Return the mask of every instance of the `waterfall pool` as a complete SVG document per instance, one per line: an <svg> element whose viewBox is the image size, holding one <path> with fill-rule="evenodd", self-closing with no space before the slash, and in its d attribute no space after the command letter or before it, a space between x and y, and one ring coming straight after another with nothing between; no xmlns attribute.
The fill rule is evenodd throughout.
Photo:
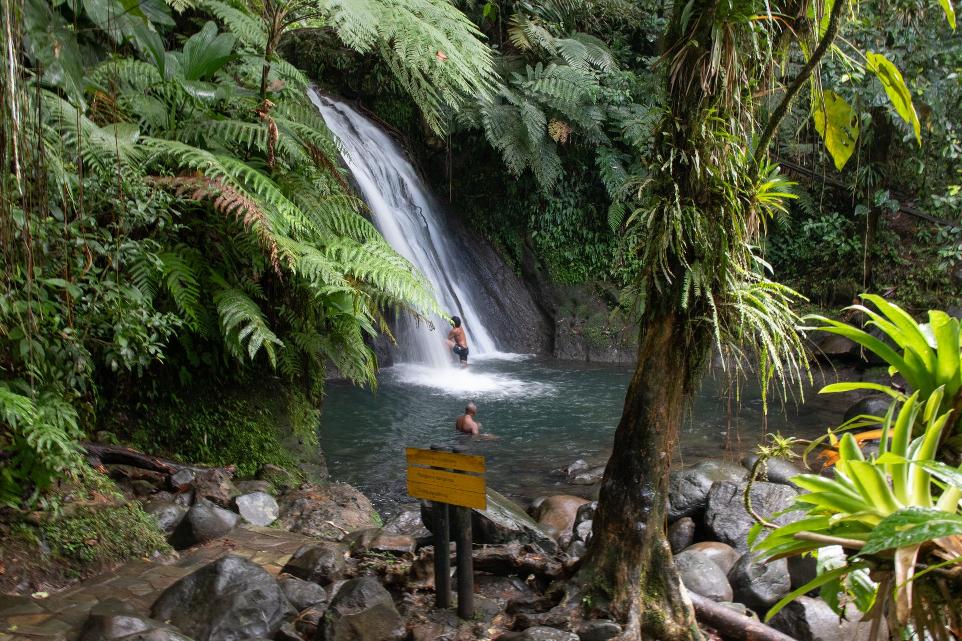
<svg viewBox="0 0 962 641"><path fill-rule="evenodd" d="M519 500L547 494L578 494L590 497L592 487L568 485L560 471L580 457L593 465L603 465L610 451L630 376L629 368L501 354L472 359L469 369L435 368L405 363L382 370L376 393L340 382L329 382L319 431L321 444L333 479L352 484L368 495L383 514L392 514L400 504L413 502L406 494L404 448L435 445L464 445L470 453L486 456L488 485ZM686 464L710 457L737 460L757 443L766 428L757 386L743 385L739 399L730 398L723 383L709 375L689 410L674 458ZM768 415L767 429L804 437L820 436L828 426L837 425L852 399L839 395L819 396L807 389L805 405L782 408L774 401ZM482 432L496 435L498 440L478 440L455 432L454 421L469 400L477 402Z"/></svg>

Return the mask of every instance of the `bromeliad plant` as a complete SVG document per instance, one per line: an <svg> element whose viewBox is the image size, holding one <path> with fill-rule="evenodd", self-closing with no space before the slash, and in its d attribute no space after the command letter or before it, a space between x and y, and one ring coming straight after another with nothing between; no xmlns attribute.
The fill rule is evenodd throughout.
<svg viewBox="0 0 962 641"><path fill-rule="evenodd" d="M775 529L754 547L770 560L811 553L818 557L818 577L789 594L768 612L769 619L793 599L819 587L825 599L841 613L840 594L848 594L872 622L872 638L876 638L886 617L893 638L903 637L902 632L933 639L962 638L961 617L954 599L962 585L962 533L962 469L933 460L943 433L952 419L953 411L941 411L947 391L942 385L922 401L919 390L907 398L897 413L895 401L883 419L879 457L866 459L851 433L844 433L839 443L834 479L806 473L791 479L806 492L798 496L791 510L803 512L802 518L782 528L760 522L752 536L754 541L765 526ZM913 428L922 425L921 435L913 437Z"/></svg>

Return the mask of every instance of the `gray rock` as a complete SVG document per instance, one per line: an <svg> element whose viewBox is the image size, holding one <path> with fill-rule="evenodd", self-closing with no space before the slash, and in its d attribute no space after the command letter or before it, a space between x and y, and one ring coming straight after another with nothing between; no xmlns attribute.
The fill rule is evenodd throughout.
<svg viewBox="0 0 962 641"><path fill-rule="evenodd" d="M537 594L529 585L516 576L503 576L484 574L475 574L475 586L477 593L499 603L503 606L509 601L516 599L529 600L536 598Z"/></svg>
<svg viewBox="0 0 962 641"><path fill-rule="evenodd" d="M184 537L188 537L189 543L200 543L212 540L226 535L238 524L240 518L237 514L219 507L204 499L200 499L187 513L186 517L175 535L179 547L183 545ZM184 531L184 523L189 529L185 535L180 534Z"/></svg>
<svg viewBox="0 0 962 641"><path fill-rule="evenodd" d="M238 512L245 521L256 526L267 526L273 523L279 516L279 507L277 501L269 494L260 491L238 496L235 501Z"/></svg>
<svg viewBox="0 0 962 641"><path fill-rule="evenodd" d="M326 591L318 584L289 575L283 575L278 578L278 583L288 600L296 610L300 611L310 608L316 608L326 604L328 599Z"/></svg>
<svg viewBox="0 0 962 641"><path fill-rule="evenodd" d="M617 623L613 621L605 619L598 619L585 621L578 626L577 633L580 641L607 641L621 634L622 630L621 626Z"/></svg>
<svg viewBox="0 0 962 641"><path fill-rule="evenodd" d="M750 553L745 553L727 575L734 594L734 600L744 604L762 615L774 604L791 590L791 583L786 560L782 559L766 562L760 562Z"/></svg>
<svg viewBox="0 0 962 641"><path fill-rule="evenodd" d="M401 511L395 516L387 521L383 527L383 531L390 534L400 534L412 536L416 539L425 537L430 535L430 531L424 526L421 520L420 506L417 504L402 506Z"/></svg>
<svg viewBox="0 0 962 641"><path fill-rule="evenodd" d="M570 481L577 475L591 469L589 463L583 459L579 459L575 461L564 470L566 478Z"/></svg>
<svg viewBox="0 0 962 641"><path fill-rule="evenodd" d="M520 632L511 632L501 636L498 641L579 641L579 637L574 633L545 626L534 626Z"/></svg>
<svg viewBox="0 0 962 641"><path fill-rule="evenodd" d="M342 577L346 568L346 560L350 550L345 544L323 541L313 545L301 546L294 554L281 571L304 580L313 582L323 585L327 585Z"/></svg>
<svg viewBox="0 0 962 641"><path fill-rule="evenodd" d="M234 641L251 637L272 637L284 622L296 614L274 577L257 564L236 555L228 555L182 578L164 591L154 604L151 613L154 618L168 622L191 636L197 641Z"/></svg>
<svg viewBox="0 0 962 641"><path fill-rule="evenodd" d="M339 539L343 533L376 526L376 513L369 499L352 486L340 483L332 483L325 485L303 485L297 490L288 492L278 497L280 508L279 524L283 528L293 532L324 539Z"/></svg>
<svg viewBox="0 0 962 641"><path fill-rule="evenodd" d="M721 461L703 461L691 467L672 471L669 480L669 494L668 517L669 523L686 516L695 518L701 515L706 507L709 491L715 481L741 481L747 477L747 473L741 466Z"/></svg>
<svg viewBox="0 0 962 641"><path fill-rule="evenodd" d="M569 556L575 559L583 557L587 551L587 546L582 540L572 540L567 547L566 551Z"/></svg>
<svg viewBox="0 0 962 641"><path fill-rule="evenodd" d="M144 511L151 515L155 520L159 528L166 536L170 537L184 519L188 511L186 507L167 501L154 500L144 506Z"/></svg>
<svg viewBox="0 0 962 641"><path fill-rule="evenodd" d="M406 632L404 623L397 611L390 594L375 577L366 576L347 581L335 595L318 629L317 641L399 641L405 638Z"/></svg>
<svg viewBox="0 0 962 641"><path fill-rule="evenodd" d="M236 486L242 494L248 494L256 492L261 492L272 495L275 493L275 489L271 483L267 481L255 479L248 479L236 483Z"/></svg>
<svg viewBox="0 0 962 641"><path fill-rule="evenodd" d="M741 551L748 551L747 536L755 521L744 507L744 493L747 486L746 482L723 481L714 483L710 490L705 515L705 524L714 539L728 544ZM797 495L796 490L786 485L756 481L752 486L751 499L753 510L763 518L771 520L781 526L791 522L795 519L791 513L776 517L772 515L789 507Z"/></svg>
<svg viewBox="0 0 962 641"><path fill-rule="evenodd" d="M179 492L184 491L190 487L195 478L195 474L193 470L186 468L182 468L169 477L169 483L172 490Z"/></svg>
<svg viewBox="0 0 962 641"><path fill-rule="evenodd" d="M842 336L826 332L812 332L811 336L815 344L815 352L816 356L820 356L830 359L836 358L843 359L854 357L859 351L858 345L852 340Z"/></svg>
<svg viewBox="0 0 962 641"><path fill-rule="evenodd" d="M759 618L755 612L748 608L745 604L734 602L720 602L719 604L739 614L753 619L757 621Z"/></svg>
<svg viewBox="0 0 962 641"><path fill-rule="evenodd" d="M194 493L192 489L188 489L175 495L174 502L179 505L189 508L193 504L194 500Z"/></svg>
<svg viewBox="0 0 962 641"><path fill-rule="evenodd" d="M679 519L670 525L667 532L667 537L673 553L678 553L690 546L694 540L696 525L693 519L689 517L684 517Z"/></svg>
<svg viewBox="0 0 962 641"><path fill-rule="evenodd" d="M717 601L731 601L733 597L733 592L725 573L721 568L706 556L696 551L686 550L675 556L674 560L682 581L686 588L704 597Z"/></svg>
<svg viewBox="0 0 962 641"><path fill-rule="evenodd" d="M572 535L572 541L579 541L587 544L591 539L593 531L593 521L590 520L579 522L574 529Z"/></svg>
<svg viewBox="0 0 962 641"><path fill-rule="evenodd" d="M807 473L808 472L794 463L783 458L770 458L760 467L759 472L758 480L795 486L790 479L799 474ZM742 464L748 471L754 465L758 458L756 454L750 454L742 459Z"/></svg>
<svg viewBox="0 0 962 641"><path fill-rule="evenodd" d="M537 524L519 505L492 489L487 487L487 508L483 510L472 510L472 530L475 543L496 544L515 542L528 543L541 547L545 552L553 553L559 549L554 539ZM428 529L433 531L433 515L431 505L424 501L421 506L422 521Z"/></svg>
<svg viewBox="0 0 962 641"><path fill-rule="evenodd" d="M230 472L221 468L213 468L197 472L192 484L196 499L204 498L222 507L230 507L235 499L240 493L233 483Z"/></svg>
<svg viewBox="0 0 962 641"><path fill-rule="evenodd" d="M599 467L595 467L577 474L570 479L569 483L573 485L585 486L600 483L604 475L605 468L602 466Z"/></svg>
<svg viewBox="0 0 962 641"><path fill-rule="evenodd" d="M815 557L808 555L796 555L787 559L789 573L793 590L802 587L816 578L817 572L817 561Z"/></svg>
<svg viewBox="0 0 962 641"><path fill-rule="evenodd" d="M843 423L862 415L866 415L884 417L892 400L890 397L882 395L872 395L864 398L858 401L848 408L845 413L843 419Z"/></svg>
<svg viewBox="0 0 962 641"><path fill-rule="evenodd" d="M712 541L705 541L692 544L686 550L702 554L714 562L727 574L734 566L742 554L729 545L723 543Z"/></svg>
<svg viewBox="0 0 962 641"><path fill-rule="evenodd" d="M294 623L288 622L283 624L274 637L272 641L304 641L304 638L297 629Z"/></svg>
<svg viewBox="0 0 962 641"><path fill-rule="evenodd" d="M540 528L560 542L563 537L571 537L577 514L581 506L590 503L587 499L569 495L555 495L545 498L539 505L533 516L537 521Z"/></svg>
<svg viewBox="0 0 962 641"><path fill-rule="evenodd" d="M579 507L575 517L572 533L572 540L580 541L586 544L590 542L593 524L593 519L597 506L597 501L584 504Z"/></svg>
<svg viewBox="0 0 962 641"><path fill-rule="evenodd" d="M151 641L193 641L188 637L170 626L136 612L133 607L117 599L106 599L96 604L91 610L80 632L78 641L140 641L144 639Z"/></svg>
<svg viewBox="0 0 962 641"><path fill-rule="evenodd" d="M805 596L801 596L790 603L771 619L769 624L776 629L800 641L869 641L870 622L862 622L860 613L852 606L846 612L846 620L842 620L823 600ZM879 638L887 638L884 623Z"/></svg>

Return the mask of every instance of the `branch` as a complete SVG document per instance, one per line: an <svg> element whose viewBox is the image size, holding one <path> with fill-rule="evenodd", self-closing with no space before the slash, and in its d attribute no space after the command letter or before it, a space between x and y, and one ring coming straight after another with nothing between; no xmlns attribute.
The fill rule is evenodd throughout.
<svg viewBox="0 0 962 641"><path fill-rule="evenodd" d="M829 48L838 33L842 13L848 4L848 0L835 0L830 16L829 23L821 40L812 55L787 90L782 100L774 111L758 143L753 155L754 164L757 168L780 123L787 113L791 103L799 92Z"/></svg>
<svg viewBox="0 0 962 641"><path fill-rule="evenodd" d="M797 540L824 544L827 545L838 545L847 549L859 550L866 545L864 541L854 539L824 535L805 531L794 533L793 538Z"/></svg>
<svg viewBox="0 0 962 641"><path fill-rule="evenodd" d="M697 619L701 623L708 625L718 631L723 638L741 641L795 641L793 638L765 624L695 593L689 591L688 596L693 604Z"/></svg>

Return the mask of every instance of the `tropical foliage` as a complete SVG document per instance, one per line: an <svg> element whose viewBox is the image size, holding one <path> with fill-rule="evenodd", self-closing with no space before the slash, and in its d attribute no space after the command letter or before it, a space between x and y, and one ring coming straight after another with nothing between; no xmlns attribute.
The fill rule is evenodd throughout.
<svg viewBox="0 0 962 641"><path fill-rule="evenodd" d="M148 389L251 368L308 384L318 394L328 361L357 383L373 383L376 361L365 339L385 329L386 310L419 314L436 309L427 284L379 237L337 166L337 148L309 98L307 78L266 47L272 9L216 0L178 4L179 15L157 0L130 6L116 0L93 0L77 5L28 0L21 4L5 1L4 60L4 110L3 167L0 221L4 261L0 320L0 450L6 459L0 480L0 502L14 506L79 461L75 441L95 426L98 406L143 380ZM318 3L290 5L282 26L329 20L345 46L382 55L432 123L488 85L491 65L470 24L443 0L417 2Z"/></svg>

